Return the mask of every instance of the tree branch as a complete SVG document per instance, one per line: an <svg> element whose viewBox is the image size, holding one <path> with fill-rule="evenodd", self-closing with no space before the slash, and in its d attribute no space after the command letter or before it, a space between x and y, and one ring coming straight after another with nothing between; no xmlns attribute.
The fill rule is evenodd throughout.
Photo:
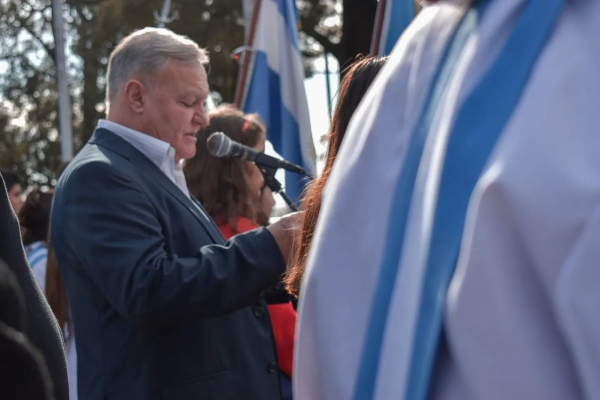
<svg viewBox="0 0 600 400"><path fill-rule="evenodd" d="M20 24L20 27L24 29L41 45L54 62L56 62L56 56L55 49L50 47L38 36L32 31L30 27L25 24Z"/></svg>
<svg viewBox="0 0 600 400"><path fill-rule="evenodd" d="M14 54L9 54L5 55L0 55L0 61L7 61L14 60L19 58L19 56Z"/></svg>
<svg viewBox="0 0 600 400"><path fill-rule="evenodd" d="M318 32L316 30L314 26L307 27L303 25L303 30L306 34L314 39L324 48L325 52L330 53L337 57L337 53L339 50L340 46L331 42L329 38Z"/></svg>
<svg viewBox="0 0 600 400"><path fill-rule="evenodd" d="M64 0L65 4L74 5L74 6L89 5L97 5L103 2L105 0Z"/></svg>
<svg viewBox="0 0 600 400"><path fill-rule="evenodd" d="M338 44L332 43L327 36L317 31L316 28L324 14L324 9L319 6L319 0L306 0L310 7L306 7L308 12L301 17L301 30L309 36L311 37L323 47L325 52L333 54L337 58L339 58L339 52L342 47Z"/></svg>

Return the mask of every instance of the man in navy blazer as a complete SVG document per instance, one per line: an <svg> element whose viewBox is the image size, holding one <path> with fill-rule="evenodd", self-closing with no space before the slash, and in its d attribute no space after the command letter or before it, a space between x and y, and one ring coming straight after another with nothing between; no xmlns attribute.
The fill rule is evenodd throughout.
<svg viewBox="0 0 600 400"><path fill-rule="evenodd" d="M204 64L208 61L206 53L190 40L163 29L147 28L124 38L112 53L107 74L107 98L109 105L107 120L101 120L91 139L65 170L56 188L51 230L53 243L69 297L76 335L79 398L88 400L113 399L258 399L280 399L276 351L264 297L280 289L279 280L291 251L292 235L298 230L298 214L283 219L274 225L238 236L227 242L199 203L189 195L180 161L193 157L196 150L196 132L209 122L204 106L209 90Z"/></svg>

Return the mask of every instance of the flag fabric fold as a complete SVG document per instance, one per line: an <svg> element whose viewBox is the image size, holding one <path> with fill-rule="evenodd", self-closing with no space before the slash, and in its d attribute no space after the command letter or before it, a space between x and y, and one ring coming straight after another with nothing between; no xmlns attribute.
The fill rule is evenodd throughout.
<svg viewBox="0 0 600 400"><path fill-rule="evenodd" d="M389 55L399 38L414 18L416 13L414 0L379 0L377 13L372 40L371 53L382 56Z"/></svg>
<svg viewBox="0 0 600 400"><path fill-rule="evenodd" d="M300 165L313 174L315 170L315 151L312 137L308 107L304 85L305 74L301 54L298 43L297 25L298 15L294 0L262 0L255 10L259 13L255 24L250 66L246 72L248 78L244 87L238 89L244 91L241 108L244 112L260 114L268 127L267 138L272 144L275 150L287 161ZM295 203L299 199L307 178L294 173L286 172L286 193Z"/></svg>

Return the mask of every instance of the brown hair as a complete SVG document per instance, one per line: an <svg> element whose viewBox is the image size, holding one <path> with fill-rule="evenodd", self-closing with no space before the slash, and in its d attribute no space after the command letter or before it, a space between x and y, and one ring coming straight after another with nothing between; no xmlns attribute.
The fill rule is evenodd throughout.
<svg viewBox="0 0 600 400"><path fill-rule="evenodd" d="M292 266L284 279L288 291L292 294L298 296L318 217L320 210L322 193L330 174L349 122L364 95L388 58L368 56L356 61L348 67L341 82L338 97L338 101L329 131L329 142L325 166L322 174L309 185L302 201L302 206L305 210L303 221L302 235L294 259Z"/></svg>
<svg viewBox="0 0 600 400"><path fill-rule="evenodd" d="M69 332L72 334L71 320L67 295L62 277L58 268L58 264L53 246L49 239L47 244L48 250L46 271L46 296L51 309L58 321L60 327L63 329L65 325L69 325Z"/></svg>
<svg viewBox="0 0 600 400"><path fill-rule="evenodd" d="M68 325L69 336L73 334L71 315L65 285L59 269L54 249L50 237L50 230L49 228L47 245L48 253L46 271L46 283L45 287L47 300L53 313L64 333L64 327ZM63 163L58 172L59 177L69 163Z"/></svg>
<svg viewBox="0 0 600 400"><path fill-rule="evenodd" d="M210 125L198 131L197 151L195 157L185 162L184 170L190 193L200 201L206 210L218 225L229 223L234 230L239 217L244 217L254 221L259 220L259 209L257 203L250 192L248 184L248 169L244 160L229 158L217 158L209 154L206 143L207 139L212 133L222 132L235 141L250 147L255 147L266 134L266 128L258 114L245 114L231 105L223 105L210 114Z"/></svg>
<svg viewBox="0 0 600 400"><path fill-rule="evenodd" d="M48 234L50 215L53 196L53 191L43 192L37 188L29 193L19 213L19 221L22 231L22 235L23 245L28 245L37 241L45 241Z"/></svg>

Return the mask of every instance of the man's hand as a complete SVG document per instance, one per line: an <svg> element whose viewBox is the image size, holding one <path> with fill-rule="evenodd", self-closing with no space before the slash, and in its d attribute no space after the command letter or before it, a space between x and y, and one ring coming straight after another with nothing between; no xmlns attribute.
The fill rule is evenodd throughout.
<svg viewBox="0 0 600 400"><path fill-rule="evenodd" d="M296 213L289 214L283 217L273 224L267 227L267 228L274 237L284 258L287 266L289 262L293 257L293 252L295 248L294 243L300 238L302 221L304 212L294 212Z"/></svg>

